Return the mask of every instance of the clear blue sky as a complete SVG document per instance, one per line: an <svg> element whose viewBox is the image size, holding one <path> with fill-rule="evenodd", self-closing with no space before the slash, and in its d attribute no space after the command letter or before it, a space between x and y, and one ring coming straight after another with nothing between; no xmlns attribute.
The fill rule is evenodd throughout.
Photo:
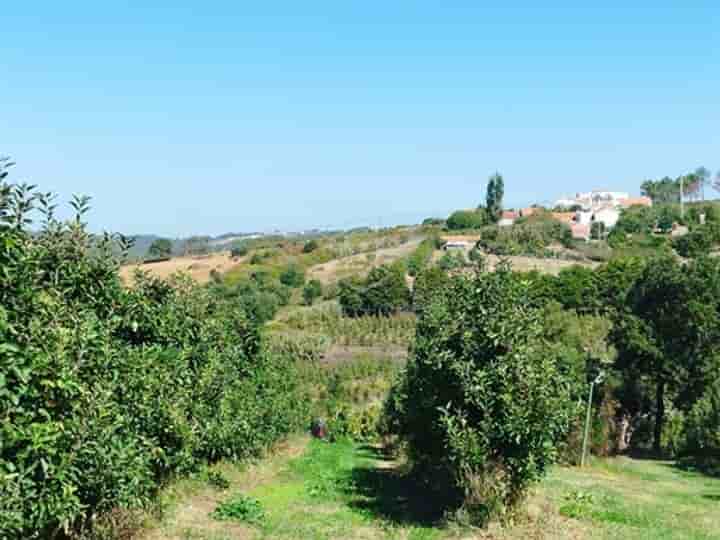
<svg viewBox="0 0 720 540"><path fill-rule="evenodd" d="M594 187L637 192L641 179L680 174L700 165L720 169L720 1L595 2L603 7L582 7L585 2L518 2L446 1L184 2L178 0L145 2L47 1L5 2L0 13L0 64L4 73L0 91L0 152L17 160L15 179L28 179L65 196L78 192L94 196L92 228L177 235L261 229L404 222L478 204L483 198L487 176L498 169L506 178L506 206L520 205Z"/></svg>

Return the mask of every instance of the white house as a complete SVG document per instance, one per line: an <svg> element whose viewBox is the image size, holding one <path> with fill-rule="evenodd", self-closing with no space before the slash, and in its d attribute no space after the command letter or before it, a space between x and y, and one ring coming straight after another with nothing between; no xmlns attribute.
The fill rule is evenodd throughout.
<svg viewBox="0 0 720 540"><path fill-rule="evenodd" d="M620 214L619 210L613 207L609 206L605 206L596 210L593 215L593 221L598 222L602 222L606 229L610 229L614 227L619 219Z"/></svg>

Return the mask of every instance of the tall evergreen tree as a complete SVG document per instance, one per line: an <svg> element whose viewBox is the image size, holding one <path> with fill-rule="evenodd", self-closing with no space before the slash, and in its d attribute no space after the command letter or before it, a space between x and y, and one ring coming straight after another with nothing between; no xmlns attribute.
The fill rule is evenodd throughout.
<svg viewBox="0 0 720 540"><path fill-rule="evenodd" d="M486 197L486 210L491 221L495 222L499 219L502 212L504 192L504 182L503 177L498 173L496 173L489 178Z"/></svg>

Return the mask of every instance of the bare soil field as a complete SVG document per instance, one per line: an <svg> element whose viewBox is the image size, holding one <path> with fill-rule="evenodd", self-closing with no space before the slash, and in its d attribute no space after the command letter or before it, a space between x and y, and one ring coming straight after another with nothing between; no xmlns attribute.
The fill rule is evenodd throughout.
<svg viewBox="0 0 720 540"><path fill-rule="evenodd" d="M201 284L210 281L211 272L215 270L221 274L240 264L243 259L239 258L232 258L227 251L206 256L190 257L175 257L168 261L146 264L136 264L123 266L120 270L120 275L124 282L129 284L136 269L140 269L160 278L167 278L178 272L185 272Z"/></svg>

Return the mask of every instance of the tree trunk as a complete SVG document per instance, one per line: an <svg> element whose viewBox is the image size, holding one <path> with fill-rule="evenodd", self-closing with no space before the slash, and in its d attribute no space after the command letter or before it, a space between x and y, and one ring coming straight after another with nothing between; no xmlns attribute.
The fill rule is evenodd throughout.
<svg viewBox="0 0 720 540"><path fill-rule="evenodd" d="M661 379L657 382L656 397L656 414L654 430L653 450L658 456L661 451L661 441L662 433L665 417L665 407L664 403L665 385L665 381Z"/></svg>
<svg viewBox="0 0 720 540"><path fill-rule="evenodd" d="M630 438L632 433L630 428L631 424L630 414L624 412L618 422L616 449L617 453L623 453L628 450Z"/></svg>

